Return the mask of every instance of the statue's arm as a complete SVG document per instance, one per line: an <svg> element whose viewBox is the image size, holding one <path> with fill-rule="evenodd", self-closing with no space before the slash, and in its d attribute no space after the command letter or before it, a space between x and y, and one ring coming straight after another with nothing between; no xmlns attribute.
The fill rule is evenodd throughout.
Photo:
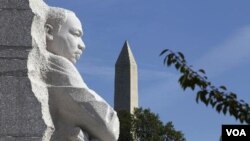
<svg viewBox="0 0 250 141"><path fill-rule="evenodd" d="M86 87L87 88L82 88L80 89L80 93L71 93L71 97L78 103L81 108L82 114L83 112L82 118L83 118L79 123L82 129L87 131L90 132L89 134L95 137L101 141L115 141L118 139L119 129L119 120L117 114L109 104L105 101L97 94L92 90Z"/></svg>

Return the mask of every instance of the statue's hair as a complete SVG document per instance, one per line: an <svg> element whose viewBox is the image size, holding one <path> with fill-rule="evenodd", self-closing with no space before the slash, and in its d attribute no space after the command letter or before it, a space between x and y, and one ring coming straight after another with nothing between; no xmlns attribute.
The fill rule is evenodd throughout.
<svg viewBox="0 0 250 141"><path fill-rule="evenodd" d="M71 11L66 9L55 7L50 7L48 13L47 12L47 17L46 24L50 24L53 28L53 31L56 32L60 31L60 29L63 24L64 23L65 23L67 19L68 13L74 13Z"/></svg>

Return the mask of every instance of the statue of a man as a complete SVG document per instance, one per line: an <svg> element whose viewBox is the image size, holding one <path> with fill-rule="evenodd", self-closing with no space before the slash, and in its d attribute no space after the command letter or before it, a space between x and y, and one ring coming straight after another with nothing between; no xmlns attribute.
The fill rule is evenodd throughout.
<svg viewBox="0 0 250 141"><path fill-rule="evenodd" d="M97 94L92 90L87 87L74 65L82 53L85 45L81 38L83 34L82 26L80 21L72 11L59 8L50 7L47 17L47 21L45 26L46 32L46 41L48 54L47 61L47 65L46 69L42 70L42 79L48 88L50 112L54 124L55 130L51 139L53 141L92 141L96 140L101 141L117 141L119 134L119 121L116 113L111 106L110 106Z"/></svg>

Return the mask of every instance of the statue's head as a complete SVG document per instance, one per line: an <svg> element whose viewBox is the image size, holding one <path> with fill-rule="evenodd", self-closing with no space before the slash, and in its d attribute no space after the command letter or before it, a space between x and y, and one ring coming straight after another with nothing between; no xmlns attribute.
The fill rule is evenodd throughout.
<svg viewBox="0 0 250 141"><path fill-rule="evenodd" d="M63 56L74 64L75 64L78 59L79 59L83 49L85 48L85 45L81 38L83 34L82 26L80 21L72 11L67 10L59 8L51 7L49 11L48 16L45 27L46 29L46 36L47 50L52 53L56 55Z"/></svg>

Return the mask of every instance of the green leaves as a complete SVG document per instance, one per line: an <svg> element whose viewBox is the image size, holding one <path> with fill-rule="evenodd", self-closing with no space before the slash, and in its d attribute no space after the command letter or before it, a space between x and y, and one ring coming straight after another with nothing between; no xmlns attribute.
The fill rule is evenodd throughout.
<svg viewBox="0 0 250 141"><path fill-rule="evenodd" d="M198 71L202 73L205 74L205 71L202 69L201 69Z"/></svg>
<svg viewBox="0 0 250 141"><path fill-rule="evenodd" d="M221 89L226 91L228 89L224 86L220 86Z"/></svg>
<svg viewBox="0 0 250 141"><path fill-rule="evenodd" d="M133 133L134 137L133 141L134 140L147 141L165 141L163 137L165 135L167 135L168 138L173 140L176 141L186 141L182 132L175 129L172 123L173 122L168 122L168 123L164 125L162 121L160 120L158 115L152 112L151 111L150 109L146 109L138 108L139 109L135 109L135 111L133 115L131 116L132 122L132 128L131 133ZM121 133L124 131L120 131ZM121 120L119 121L124 121L122 120Z"/></svg>
<svg viewBox="0 0 250 141"><path fill-rule="evenodd" d="M160 56L164 54L169 51L168 49L164 49L160 54Z"/></svg>
<svg viewBox="0 0 250 141"><path fill-rule="evenodd" d="M180 52L178 52L179 56L182 60L186 60L185 59L184 55Z"/></svg>
<svg viewBox="0 0 250 141"><path fill-rule="evenodd" d="M218 113L223 112L223 114L227 114L228 113L235 118L240 120L240 122L245 123L243 122L250 124L250 108L248 104L243 101L245 100L238 100L237 98L237 94L230 92L228 92L226 87L224 86L217 87L213 85L212 84L212 83L208 81L205 70L201 69L200 68L197 72L191 68L193 67L188 65L183 54L180 52L175 53L168 49L166 49L161 52L160 56L165 55L164 59L164 63L168 66L174 65L177 71L178 71L182 74L181 75L178 81L182 89L185 90L188 88L192 90L199 89L197 92L196 99L197 104L200 101L204 103L206 106L211 105Z"/></svg>
<svg viewBox="0 0 250 141"><path fill-rule="evenodd" d="M127 140L131 141L130 140L132 141L133 139L133 135L131 134L132 124L132 115L128 112L125 110L119 110L121 111L117 111L120 123L120 130L119 141L129 141Z"/></svg>

